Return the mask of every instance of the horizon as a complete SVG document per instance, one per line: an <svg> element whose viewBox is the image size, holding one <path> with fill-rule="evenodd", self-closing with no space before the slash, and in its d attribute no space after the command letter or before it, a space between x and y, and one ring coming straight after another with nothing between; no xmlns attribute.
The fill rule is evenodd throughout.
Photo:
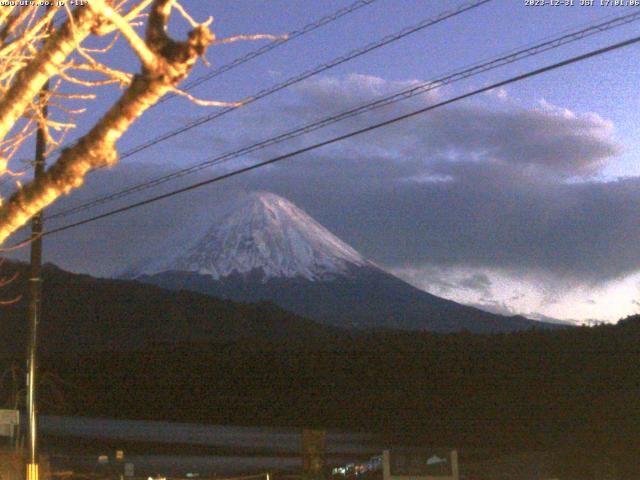
<svg viewBox="0 0 640 480"><path fill-rule="evenodd" d="M72 271L104 276L127 268L167 239L198 224L211 206L241 191L268 190L289 199L363 255L414 286L437 295L493 312L574 321L614 321L638 311L640 287L639 232L634 213L640 205L640 141L628 134L637 125L640 103L633 79L640 68L638 47L632 46L534 79L514 84L408 121L209 188L47 238L44 258ZM111 170L92 173L84 187L50 208L51 214L128 185L197 163L208 155L222 153L277 134L291 127L334 113L503 52L591 24L636 11L633 7L588 7L528 8L517 2L497 1L477 8L316 76L268 98L121 162ZM227 100L243 98L309 68L464 2L443 4L406 0L394 2L391 16L387 0L379 0L310 34L311 41L295 41L193 90L201 98ZM473 89L629 37L634 28L632 23L621 27L374 112L243 159L234 165L261 160ZM193 4L194 18L216 17L214 28L220 36L244 33L281 33L293 30L352 2L327 0L321 4L244 2L240 4ZM159 133L217 110L198 107L182 99L172 99L147 112L118 145L122 153ZM215 68L266 44L265 40L217 47L208 54ZM226 170L222 166L172 182L151 192L160 193ZM90 211L93 215L147 196L143 193ZM83 217L79 215L46 223L53 228ZM101 99L87 116L96 117L107 103ZM131 59L118 48L113 54L117 64ZM206 74L211 68L199 65L191 78Z"/></svg>

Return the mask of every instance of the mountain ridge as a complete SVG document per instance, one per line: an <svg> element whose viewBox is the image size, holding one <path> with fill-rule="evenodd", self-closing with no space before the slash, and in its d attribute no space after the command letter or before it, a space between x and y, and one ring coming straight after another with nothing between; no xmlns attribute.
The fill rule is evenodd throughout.
<svg viewBox="0 0 640 480"><path fill-rule="evenodd" d="M242 275L232 275L220 281L192 272L172 271L150 276L137 277L138 281L149 283L168 289L193 291L219 298L242 302L270 301L287 310L320 323L340 328L361 330L376 329L422 330L437 333L450 333L464 331L481 334L505 333L536 328L562 328L561 326L529 319L521 315L506 316L494 314L435 296L411 286L396 277L374 268L360 268L347 275L327 280L310 282L300 278L274 279L262 281L259 272Z"/></svg>
<svg viewBox="0 0 640 480"><path fill-rule="evenodd" d="M502 316L444 299L418 289L382 269L333 234L290 201L269 192L253 192L228 205L210 219L212 223L204 235L173 257L161 260L149 268L142 268L133 278L174 290L186 289L215 297L247 302L270 301L289 311L325 324L342 328L392 328L446 332L466 330L476 333L498 333L533 328L555 328L550 324L528 319L522 316Z"/></svg>
<svg viewBox="0 0 640 480"><path fill-rule="evenodd" d="M65 271L52 264L46 264L43 268L42 320L39 326L42 352L82 352L150 350L172 348L181 344L220 344L245 338L263 338L268 341L286 338L298 338L305 342L317 337L327 338L340 334L341 330L314 322L296 315L268 302L249 304L217 299L191 291L170 291L157 286L129 280L97 278ZM22 354L26 350L28 297L24 294L18 302L2 306L0 313L0 352L4 355ZM20 262L8 261L3 264L2 273L8 276L17 274L16 280L2 287L2 300L15 298L27 291L28 265Z"/></svg>
<svg viewBox="0 0 640 480"><path fill-rule="evenodd" d="M363 266L369 264L360 254L288 200L268 192L252 192L233 203L228 203L217 211L212 221L215 225L208 229L205 234L182 252L167 259L161 259L143 268L138 274L151 275L165 271L188 271L210 276L216 280L236 273L245 274L261 268L265 278L302 276L310 280L320 279L343 273L349 265Z"/></svg>

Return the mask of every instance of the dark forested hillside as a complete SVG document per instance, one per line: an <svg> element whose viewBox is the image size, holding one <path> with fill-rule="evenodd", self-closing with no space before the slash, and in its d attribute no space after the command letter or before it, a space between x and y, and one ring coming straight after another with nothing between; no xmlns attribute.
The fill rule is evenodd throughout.
<svg viewBox="0 0 640 480"><path fill-rule="evenodd" d="M42 320L40 327L41 348L45 352L70 352L121 351L158 347L167 344L175 345L184 342L222 342L254 336L273 339L285 337L327 335L337 331L333 328L319 325L283 310L270 303L248 304L219 300L200 294L184 291L170 291L132 281L101 279L67 272L48 264L44 269ZM27 302L25 297L18 302L0 307L0 351L5 355L20 355L26 350L27 316ZM18 278L0 290L0 299L13 299L26 292L27 270L24 264L12 263L2 265L2 275L9 276L17 271Z"/></svg>
<svg viewBox="0 0 640 480"><path fill-rule="evenodd" d="M444 333L466 331L477 333L501 333L532 329L561 328L559 325L533 320L517 315L507 316L494 314L432 295L408 284L395 276L374 267L352 267L347 274L321 280L310 281L304 277L263 279L259 271L244 276L235 274L219 280L214 279L209 275L187 272L166 272L156 275L139 277L138 280L170 289L182 289L206 294L216 298L222 298L245 302L271 301L285 309L321 323L342 328L391 328L407 330L418 330Z"/></svg>
<svg viewBox="0 0 640 480"><path fill-rule="evenodd" d="M536 330L498 335L444 334L382 330L357 333L323 328L268 305L240 305L186 292L171 293L145 285L85 278L74 282L74 276L55 270L47 271L42 342L49 346L42 359L43 373L51 373L64 397L59 402L44 393L43 413L189 421L222 424L319 426L410 434L435 444L492 447L500 450L570 448L588 456L598 452L636 451L640 430L640 317L631 317L614 325L552 330ZM2 310L0 326L3 345L19 345L20 310L25 306L18 305ZM21 363L23 347L15 349L3 348L2 371L13 361ZM76 338L85 338L88 346L100 345L101 354L74 345ZM192 335L187 335L174 318L183 318ZM143 297L145 309L131 309ZM175 342L165 342L168 331ZM113 339L100 344L101 337Z"/></svg>
<svg viewBox="0 0 640 480"><path fill-rule="evenodd" d="M232 343L175 347L136 353L92 355L59 355L47 357L44 365L74 387L67 413L135 418L152 418L227 424L272 425L317 425L365 430L396 431L428 437L435 443L486 446L487 442L501 448L544 448L554 445L621 445L640 435L640 418L637 399L640 394L640 320L630 319L618 325L555 331L536 331L493 336L420 334L399 332L380 332L334 337L331 342L322 339L278 341L251 339Z"/></svg>

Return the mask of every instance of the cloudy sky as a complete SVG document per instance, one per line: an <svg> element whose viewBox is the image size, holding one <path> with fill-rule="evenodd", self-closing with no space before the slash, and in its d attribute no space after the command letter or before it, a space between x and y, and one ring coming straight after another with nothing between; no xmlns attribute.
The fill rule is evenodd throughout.
<svg viewBox="0 0 640 480"><path fill-rule="evenodd" d="M289 198L354 247L393 273L433 293L495 311L574 320L594 319L612 321L637 311L640 298L640 165L638 153L640 47L634 46L491 92L219 184L46 238L46 258L68 269L102 275L115 275L140 261L180 247L192 233L206 225L207 211L228 197L254 189L269 190ZM264 139L514 49L614 16L633 13L633 7L526 7L523 0L495 0L490 3L354 60L124 160L110 171L93 173L86 187L55 205L52 212ZM206 99L240 99L461 3L457 1L378 0L370 5L200 86L192 92ZM636 23L345 121L106 206L48 223L53 227L286 152L455 96L546 64L634 36ZM289 32L353 2L347 1L245 0L189 3L195 18L214 16L218 35ZM122 151L212 111L175 98L151 110L121 143ZM218 46L207 55L214 69L263 44ZM90 115L98 116L105 101L96 103ZM128 64L123 50L114 63ZM200 66L194 77L208 72Z"/></svg>

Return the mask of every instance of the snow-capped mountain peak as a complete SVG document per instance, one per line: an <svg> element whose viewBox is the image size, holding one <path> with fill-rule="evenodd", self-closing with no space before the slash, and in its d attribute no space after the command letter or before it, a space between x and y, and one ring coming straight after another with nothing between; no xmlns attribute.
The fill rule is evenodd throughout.
<svg viewBox="0 0 640 480"><path fill-rule="evenodd" d="M190 247L167 261L158 262L155 266L144 269L142 274L151 275L166 271L194 272L218 279L234 274L246 274L256 271L262 272L264 280L275 277L304 277L310 280L321 279L345 273L349 267L371 265L358 252L335 236L306 213L284 198L269 192L254 192L244 196L239 200L230 203L212 216L209 230Z"/></svg>

